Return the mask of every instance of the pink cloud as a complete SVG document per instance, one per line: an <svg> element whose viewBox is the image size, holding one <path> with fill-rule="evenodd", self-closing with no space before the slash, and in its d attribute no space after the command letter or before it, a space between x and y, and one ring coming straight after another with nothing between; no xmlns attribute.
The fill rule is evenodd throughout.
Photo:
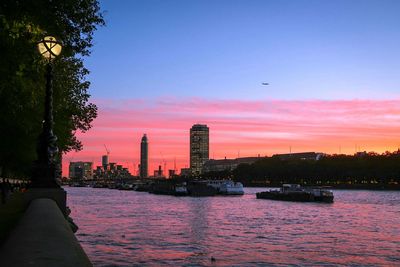
<svg viewBox="0 0 400 267"><path fill-rule="evenodd" d="M132 173L139 161L139 148L141 136L146 132L149 138L150 166L151 171L166 162L167 168L172 169L175 159L178 168L189 166L189 128L196 123L206 123L210 128L210 156L215 158L245 156L266 155L288 152L290 146L293 152L308 151L317 151L329 153L338 153L340 147L342 153L353 153L357 149L381 152L396 149L399 145L398 134L400 130L400 100L306 100L302 101L268 100L249 101L239 100L209 100L197 98L185 99L168 98L149 101L140 99L118 100L96 99L95 103L99 106L99 115L90 131L84 134L78 133L79 139L84 143L84 150L78 153L72 152L64 156L64 175L67 175L68 161L87 160L100 164L101 155L105 153L104 144L111 150L110 160L130 167Z"/></svg>

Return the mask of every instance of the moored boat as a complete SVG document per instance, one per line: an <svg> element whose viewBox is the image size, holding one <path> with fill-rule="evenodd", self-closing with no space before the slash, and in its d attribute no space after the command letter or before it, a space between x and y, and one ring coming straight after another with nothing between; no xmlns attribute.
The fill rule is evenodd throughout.
<svg viewBox="0 0 400 267"><path fill-rule="evenodd" d="M208 180L208 185L218 190L218 194L227 195L243 195L244 193L243 184L239 182L235 182L231 180Z"/></svg>
<svg viewBox="0 0 400 267"><path fill-rule="evenodd" d="M214 187L210 186L207 182L208 181L203 181L199 180L201 181L193 181L187 182L187 191L189 195L190 196L194 196L198 197L203 196L213 196L217 194L218 192L218 190Z"/></svg>
<svg viewBox="0 0 400 267"><path fill-rule="evenodd" d="M149 192L151 188L151 183L136 183L133 188L135 191L142 192Z"/></svg>
<svg viewBox="0 0 400 267"><path fill-rule="evenodd" d="M119 190L134 190L134 185L132 184L119 184L118 187Z"/></svg>
<svg viewBox="0 0 400 267"><path fill-rule="evenodd" d="M244 194L243 184L239 182L228 181L230 182L223 183L220 188L219 193L225 195L244 195Z"/></svg>
<svg viewBox="0 0 400 267"><path fill-rule="evenodd" d="M319 202L332 203L334 199L334 196L332 191L320 188L304 188L297 184L284 184L281 188L277 190L273 190L262 192L257 193L256 196L259 199L263 199L278 200L287 201L310 202Z"/></svg>
<svg viewBox="0 0 400 267"><path fill-rule="evenodd" d="M186 188L186 183L181 183L183 184L176 184L174 189L175 189L174 195L177 196L186 196L188 195L187 186Z"/></svg>

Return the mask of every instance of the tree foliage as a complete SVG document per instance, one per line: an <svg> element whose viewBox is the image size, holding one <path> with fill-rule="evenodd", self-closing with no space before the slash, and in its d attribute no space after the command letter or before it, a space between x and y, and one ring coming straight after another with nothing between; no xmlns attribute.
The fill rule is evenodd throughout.
<svg viewBox="0 0 400 267"><path fill-rule="evenodd" d="M85 78L89 72L84 66L83 58L90 55L94 31L98 26L105 25L97 0L25 0L21 1L9 0L3 0L0 4L0 120L0 165L4 175L29 175L31 163L36 157L35 150L37 138L41 130L44 110L45 80L45 63L37 51L36 43L48 34L62 40L63 46L62 56L53 63L55 69L53 86L54 92L54 131L58 139L58 144L60 151L65 152L82 149L82 145L75 135L76 131L88 131L91 127L91 123L97 115L97 107L88 101L90 96L88 92L90 84Z"/></svg>
<svg viewBox="0 0 400 267"><path fill-rule="evenodd" d="M400 152L396 151L392 153L387 152L380 155L376 153L367 153L360 155L329 155L324 157L319 160L304 160L298 159L284 160L274 157L262 159L250 165L243 164L238 166L233 172L235 180L241 181L248 185L255 184L269 184L277 187L283 183L295 183L307 185L352 185L356 184L375 185L384 185L393 183L400 184Z"/></svg>

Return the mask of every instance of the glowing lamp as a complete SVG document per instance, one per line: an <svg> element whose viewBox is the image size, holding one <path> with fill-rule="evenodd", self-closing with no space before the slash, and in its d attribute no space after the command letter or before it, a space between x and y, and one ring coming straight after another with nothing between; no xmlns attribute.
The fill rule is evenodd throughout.
<svg viewBox="0 0 400 267"><path fill-rule="evenodd" d="M60 43L54 37L50 36L45 36L38 44L38 49L41 55L45 58L50 61L56 57L61 53L62 47Z"/></svg>

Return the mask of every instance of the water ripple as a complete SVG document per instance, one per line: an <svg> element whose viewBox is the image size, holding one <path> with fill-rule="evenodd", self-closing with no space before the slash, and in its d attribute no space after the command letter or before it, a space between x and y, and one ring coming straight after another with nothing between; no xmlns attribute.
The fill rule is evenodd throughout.
<svg viewBox="0 0 400 267"><path fill-rule="evenodd" d="M283 202L255 199L255 193L264 189L247 189L243 197L228 197L182 198L154 195L142 192L84 188L66 188L73 218L80 228L77 237L95 266L339 266L396 266L400 261L400 192L351 191L335 190L335 203L331 204Z"/></svg>

